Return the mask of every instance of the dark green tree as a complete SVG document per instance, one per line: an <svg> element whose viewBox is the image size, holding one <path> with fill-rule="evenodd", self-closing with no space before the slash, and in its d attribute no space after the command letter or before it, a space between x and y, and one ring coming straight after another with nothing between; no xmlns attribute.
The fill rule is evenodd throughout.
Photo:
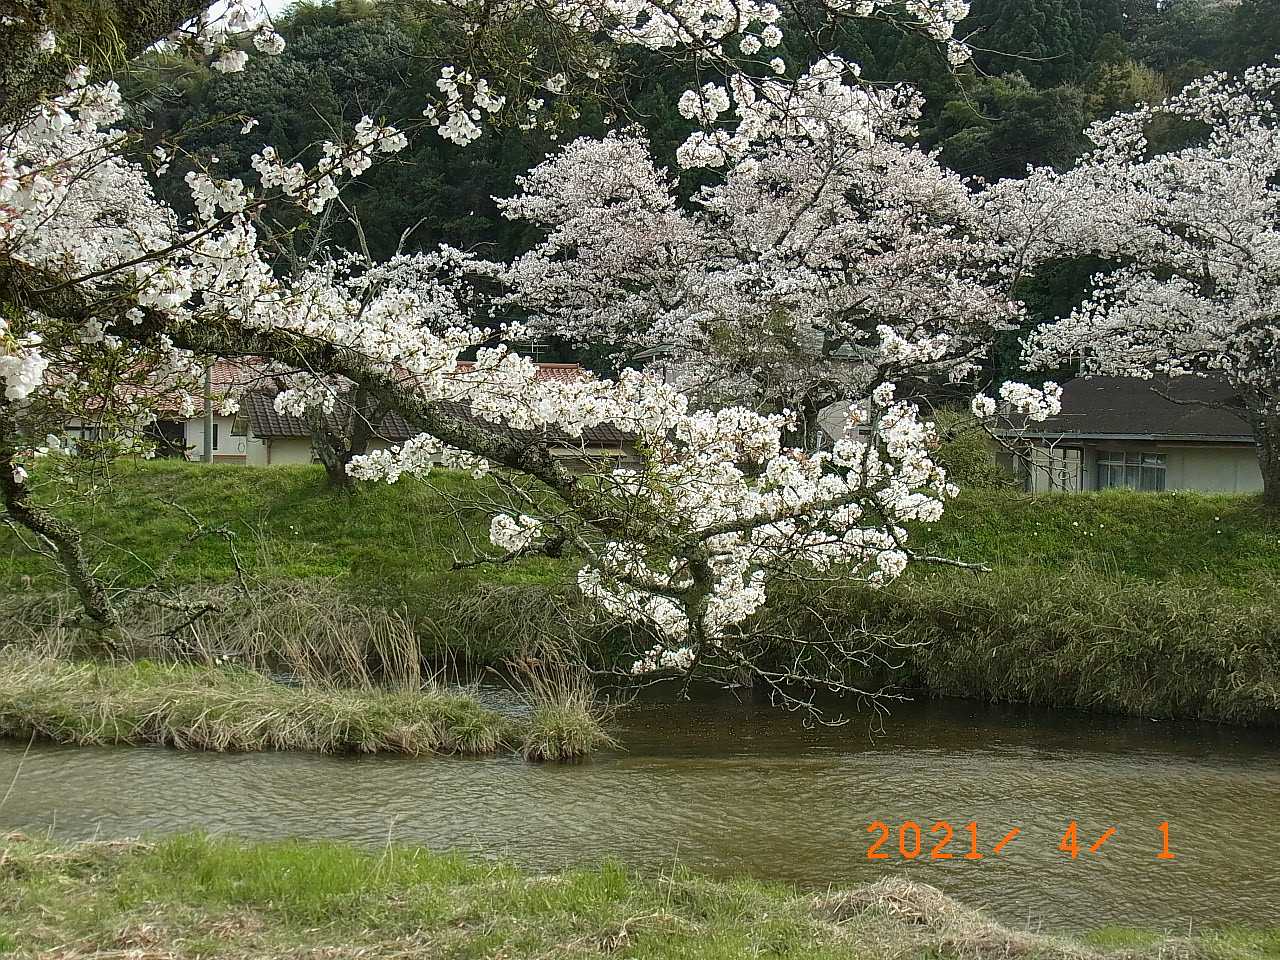
<svg viewBox="0 0 1280 960"><path fill-rule="evenodd" d="M1083 91L1070 85L1037 90L1025 77L1015 74L1005 77L982 78L971 82L967 98L948 101L938 120L936 145L945 164L962 175L990 180L1023 176L1028 166L1048 165L1062 170L1071 165L1087 145L1081 133L1087 121Z"/></svg>

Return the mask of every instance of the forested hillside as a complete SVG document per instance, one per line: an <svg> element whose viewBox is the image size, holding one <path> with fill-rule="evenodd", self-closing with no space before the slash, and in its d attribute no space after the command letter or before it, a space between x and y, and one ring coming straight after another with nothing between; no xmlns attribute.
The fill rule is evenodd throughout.
<svg viewBox="0 0 1280 960"><path fill-rule="evenodd" d="M958 35L968 36L977 54L972 63L952 68L937 46L888 24L846 20L832 34L790 30L777 52L789 63L806 64L817 51L835 49L862 65L864 77L875 84L910 83L926 97L918 133L923 146L937 150L943 164L966 177L987 180L1021 176L1030 164L1066 168L1088 146L1082 132L1089 122L1142 102L1155 101L1198 75L1260 63L1280 48L1280 0L1172 0L976 0ZM276 25L288 41L282 56L255 58L242 73L224 74L154 58L150 69L134 77L135 95L144 105L133 121L154 136L184 130L185 151L168 162L162 182L168 200L181 211L192 202L183 178L199 159L224 175L254 181L249 158L266 142L307 162L311 146L367 114L411 123L438 94L439 66L432 54L446 25L416 16L413 3L339 0L294 5ZM573 83L567 96L548 97L554 129L487 124L478 141L462 147L432 133L412 138L407 150L367 171L344 196L346 209L316 221L291 206L269 209L262 219L279 229L281 259L303 254L317 242L369 252L375 259L447 243L506 260L535 243L529 224L503 219L493 198L512 195L518 175L566 142L630 122L644 126L660 161L671 164L671 155L693 126L676 109L680 91L697 83L652 51L630 52L618 86ZM1021 291L1033 320L1049 319L1076 303L1095 265L1085 261L1043 271ZM591 352L552 345L543 357L591 361ZM681 184L691 194L705 173L683 169ZM1002 350L998 365L1012 367L1012 350ZM242 126L253 122L260 135L242 135Z"/></svg>

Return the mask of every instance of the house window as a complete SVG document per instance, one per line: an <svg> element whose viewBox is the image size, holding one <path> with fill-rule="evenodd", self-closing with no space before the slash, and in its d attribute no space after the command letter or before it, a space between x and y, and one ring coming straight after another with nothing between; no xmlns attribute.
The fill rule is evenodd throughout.
<svg viewBox="0 0 1280 960"><path fill-rule="evenodd" d="M231 435L234 437L240 437L247 436L248 429L247 418L242 415L238 415L233 418L231 426Z"/></svg>
<svg viewBox="0 0 1280 960"><path fill-rule="evenodd" d="M1083 449L1079 447L1045 447L1036 450L1027 465L1028 474L1026 486L1031 490L1038 490L1080 492L1082 480Z"/></svg>
<svg viewBox="0 0 1280 960"><path fill-rule="evenodd" d="M101 428L93 424L81 423L69 425L64 428L64 435L68 438L73 440L88 441L98 441L101 437Z"/></svg>
<svg viewBox="0 0 1280 960"><path fill-rule="evenodd" d="M1166 455L1140 452L1100 451L1098 455L1098 489L1121 488L1150 492L1157 492L1166 490Z"/></svg>

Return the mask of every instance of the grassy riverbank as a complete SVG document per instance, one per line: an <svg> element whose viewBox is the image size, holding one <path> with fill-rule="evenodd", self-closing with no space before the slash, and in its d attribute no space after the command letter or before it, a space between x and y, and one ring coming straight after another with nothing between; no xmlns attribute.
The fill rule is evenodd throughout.
<svg viewBox="0 0 1280 960"><path fill-rule="evenodd" d="M522 752L529 759L573 759L608 742L589 699L547 697L535 703L527 716L512 719L485 707L466 692L435 687L397 691L309 685L288 686L244 668L138 662L104 664L54 659L15 646L0 649L0 735L21 739L37 738L78 745L161 745L192 750L233 751L283 750L334 753L450 754L481 755L508 749Z"/></svg>
<svg viewBox="0 0 1280 960"><path fill-rule="evenodd" d="M914 691L1162 717L1198 718L1245 723L1280 724L1280 518L1265 513L1253 498L1183 494L1126 494L1033 496L980 492L964 495L923 539L931 553L990 566L989 574L920 564L883 591L850 587L821 597L825 616L851 624L868 624L895 641L878 649L898 669L873 672L866 683L896 683ZM780 592L774 622L802 636L813 629L813 597L791 588Z"/></svg>
<svg viewBox="0 0 1280 960"><path fill-rule="evenodd" d="M898 683L913 691L1168 716L1265 723L1280 720L1280 521L1252 498L1185 494L1124 494L1030 496L998 490L969 490L950 506L942 522L919 532L919 542L928 552L991 566L987 575L943 567L918 567L883 592L851 586L821 599L828 621L890 633L906 649L886 651L886 659L902 667L867 679ZM193 529L187 513L235 532L240 568L255 590L253 599L231 601L229 615L205 623L214 648L277 648L295 636L321 631L311 646L332 648L330 637L369 634L365 620L393 612L414 636L414 646L426 659L494 663L513 656L530 635L566 635L565 622L581 613L566 582L571 563L542 560L451 572L452 555L466 556L466 536L446 499L415 482L369 487L353 497L325 492L319 467L254 469L171 463L126 464L95 504L65 511L88 531L88 545L111 579L123 585L146 583L163 566L166 582L195 592L225 590L237 576L236 562L222 538L202 537L167 560ZM39 599L60 586L56 571L0 530L0 583L10 588L9 619L26 624L47 616ZM785 588L776 594L779 621L806 629L811 597ZM466 493L474 481L441 473L436 482L455 493ZM463 518L483 542L484 518L464 510Z"/></svg>
<svg viewBox="0 0 1280 960"><path fill-rule="evenodd" d="M895 881L808 897L790 888L746 881L716 882L677 870L659 879L642 878L612 866L535 877L507 866L397 846L372 854L336 843L244 843L189 834L152 844L128 842L63 845L13 836L0 838L0 955L105 960L109 958L538 957L555 960L612 956L634 958L857 958L861 960L982 960L1015 957L1061 960L1192 958L1207 960L1262 960L1280 952L1280 930L1200 932L1189 938L1109 929L1077 940L1008 929L925 886Z"/></svg>

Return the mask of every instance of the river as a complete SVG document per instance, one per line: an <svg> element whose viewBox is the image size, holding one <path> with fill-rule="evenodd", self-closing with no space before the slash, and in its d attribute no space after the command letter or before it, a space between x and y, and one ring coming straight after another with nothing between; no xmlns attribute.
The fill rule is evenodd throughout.
<svg viewBox="0 0 1280 960"><path fill-rule="evenodd" d="M842 727L806 729L795 715L723 696L689 703L639 703L620 714L615 731L624 747L580 764L530 765L513 758L457 759L338 758L299 754L212 755L151 748L77 748L0 743L0 830L49 830L63 838L152 834L196 828L254 838L315 837L381 845L389 839L510 860L537 871L613 858L653 874L676 865L715 875L747 874L823 890L897 872L937 886L1018 926L1079 931L1113 923L1184 931L1201 924L1275 925L1280 903L1280 738L1275 731L1104 717L946 701L900 705L874 734L865 715ZM883 834L884 859L868 860L869 846ZM1066 833L1074 820L1076 856Z"/></svg>

